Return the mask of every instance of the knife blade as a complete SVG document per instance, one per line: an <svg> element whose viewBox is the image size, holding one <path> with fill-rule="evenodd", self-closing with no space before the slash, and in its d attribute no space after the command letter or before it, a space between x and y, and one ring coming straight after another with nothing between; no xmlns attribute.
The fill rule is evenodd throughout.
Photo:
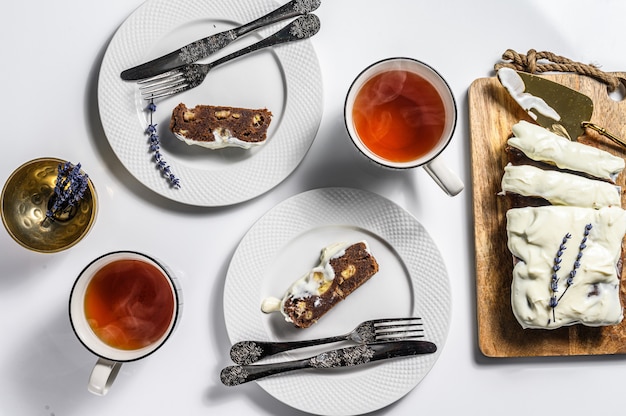
<svg viewBox="0 0 626 416"><path fill-rule="evenodd" d="M229 366L223 369L220 374L221 382L227 386L234 386L272 375L306 368L325 369L344 367L350 367L362 365L377 361L401 357L435 353L437 349L436 344L428 341L396 341L374 344L365 344L337 349L321 353L315 356L304 359L270 364L240 365Z"/></svg>
<svg viewBox="0 0 626 416"><path fill-rule="evenodd" d="M320 6L322 0L292 0L279 8L255 20L233 29L228 30L197 40L165 55L134 67L122 71L120 75L123 81L134 81L151 77L183 65L189 64L209 56L225 47L240 37L264 26L312 12Z"/></svg>
<svg viewBox="0 0 626 416"><path fill-rule="evenodd" d="M497 70L497 77L502 85L516 102L524 109L536 123L555 133L575 141L584 131L583 122L589 122L593 113L593 101L586 95L553 81L527 73L514 70L510 68L504 67Z"/></svg>

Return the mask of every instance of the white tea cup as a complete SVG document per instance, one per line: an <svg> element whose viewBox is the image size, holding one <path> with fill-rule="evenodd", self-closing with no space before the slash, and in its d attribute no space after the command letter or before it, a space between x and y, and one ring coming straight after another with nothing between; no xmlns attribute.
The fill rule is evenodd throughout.
<svg viewBox="0 0 626 416"><path fill-rule="evenodd" d="M344 105L344 119L349 136L359 151L369 159L387 168L400 169L423 167L443 190L449 195L454 196L463 190L464 184L456 174L438 157L451 141L455 129L457 118L456 102L449 86L442 76L430 66L413 58L397 57L382 60L370 65L358 75L349 88Z"/></svg>
<svg viewBox="0 0 626 416"><path fill-rule="evenodd" d="M78 276L71 291L69 305L69 314L72 327L80 342L98 358L89 378L88 390L97 395L105 395L113 383L123 363L138 360L146 357L160 348L172 334L180 317L182 306L182 299L177 280L159 261L144 254L132 251L116 251L100 256L87 265Z"/></svg>

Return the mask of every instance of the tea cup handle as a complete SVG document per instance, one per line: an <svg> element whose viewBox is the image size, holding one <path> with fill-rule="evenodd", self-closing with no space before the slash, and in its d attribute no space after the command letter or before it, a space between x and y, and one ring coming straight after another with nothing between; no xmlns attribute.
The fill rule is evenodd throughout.
<svg viewBox="0 0 626 416"><path fill-rule="evenodd" d="M121 367L122 363L101 358L99 358L94 367L91 373L88 385L88 391L94 394L101 396L105 396L113 383Z"/></svg>
<svg viewBox="0 0 626 416"><path fill-rule="evenodd" d="M424 168L440 187L450 196L454 196L461 192L464 188L464 185L460 178L439 158L434 158L423 166Z"/></svg>

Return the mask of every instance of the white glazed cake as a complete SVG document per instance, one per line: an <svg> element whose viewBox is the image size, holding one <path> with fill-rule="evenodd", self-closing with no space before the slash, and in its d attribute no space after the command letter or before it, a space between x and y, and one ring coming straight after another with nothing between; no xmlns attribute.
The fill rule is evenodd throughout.
<svg viewBox="0 0 626 416"><path fill-rule="evenodd" d="M620 208L611 207L598 209L574 207L543 206L511 209L507 213L507 227L508 247L515 259L513 274L511 299L514 314L522 327L551 329L578 323L590 326L612 325L621 322L623 317L619 294L620 282L618 272L620 261L622 240L626 231L626 212Z"/></svg>
<svg viewBox="0 0 626 416"><path fill-rule="evenodd" d="M522 121L513 126L513 136L508 141L508 145L521 151L528 159L524 164L509 164L505 167L500 194L509 196L513 207L506 212L507 243L514 262L511 289L511 301L513 314L523 328L550 329L577 324L595 327L618 324L623 319L620 290L622 242L626 231L626 212L621 207L621 189L613 183L624 168L624 160L599 149L580 143L572 142L537 125ZM509 152L509 157L518 158L515 154ZM546 162L536 164L532 161Z"/></svg>
<svg viewBox="0 0 626 416"><path fill-rule="evenodd" d="M379 269L378 263L371 253L367 242L361 241L353 244L339 243L328 246L321 251L319 264L293 283L288 289L282 298L270 297L263 300L261 310L265 313L280 312L287 321L299 328L307 328L313 324L339 302L343 300L372 277Z"/></svg>
<svg viewBox="0 0 626 416"><path fill-rule="evenodd" d="M625 167L625 160L600 149L577 142L573 142L542 127L525 121L520 121L512 127L513 135L508 141L508 145L521 151L530 159L556 166L561 169L569 170L581 173L597 178L614 182L616 177Z"/></svg>
<svg viewBox="0 0 626 416"><path fill-rule="evenodd" d="M620 188L605 181L595 180L569 173L553 170L545 170L529 165L516 165L508 164L505 168L501 183L502 191L506 193L515 194L527 197L538 197L544 199L553 205L561 205L598 208L610 206L621 206Z"/></svg>

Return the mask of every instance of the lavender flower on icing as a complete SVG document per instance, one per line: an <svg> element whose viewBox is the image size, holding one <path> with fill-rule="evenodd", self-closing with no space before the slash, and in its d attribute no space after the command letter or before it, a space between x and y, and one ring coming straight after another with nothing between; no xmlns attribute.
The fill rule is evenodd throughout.
<svg viewBox="0 0 626 416"><path fill-rule="evenodd" d="M553 273L551 277L550 288L552 292L549 302L549 306L553 311L553 319L555 322L555 309L562 298L570 287L573 285L577 270L580 268L583 252L587 246L587 240L591 230L593 228L592 224L587 224L584 230L583 237L578 247L579 251L573 264L572 269L568 274L565 289L561 295L557 297L556 292L559 291L559 280L557 273L561 268L562 256L567 247L566 246L567 241L571 238L571 234L567 233L563 238L556 255L552 269Z"/></svg>

